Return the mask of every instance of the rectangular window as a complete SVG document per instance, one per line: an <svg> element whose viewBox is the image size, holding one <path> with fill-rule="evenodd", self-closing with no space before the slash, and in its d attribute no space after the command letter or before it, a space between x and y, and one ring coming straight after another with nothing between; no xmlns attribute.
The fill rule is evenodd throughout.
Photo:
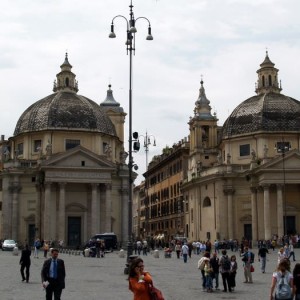
<svg viewBox="0 0 300 300"><path fill-rule="evenodd" d="M72 149L73 148L79 145L80 145L80 140L78 140L66 139L66 150Z"/></svg>
<svg viewBox="0 0 300 300"><path fill-rule="evenodd" d="M33 152L39 152L42 146L42 141L40 140L34 140L33 147Z"/></svg>
<svg viewBox="0 0 300 300"><path fill-rule="evenodd" d="M246 144L244 145L240 145L240 154L241 158L243 156L249 156L250 154L250 144Z"/></svg>
<svg viewBox="0 0 300 300"><path fill-rule="evenodd" d="M18 145L17 143L17 151L16 155L18 156L19 155L23 155L24 148L23 143L19 143Z"/></svg>
<svg viewBox="0 0 300 300"><path fill-rule="evenodd" d="M102 147L102 153L105 154L107 150L108 144L109 143L103 142Z"/></svg>
<svg viewBox="0 0 300 300"><path fill-rule="evenodd" d="M277 142L275 146L277 150L277 153L285 153L285 152L290 150L291 148L290 142L286 142L282 141L281 142Z"/></svg>

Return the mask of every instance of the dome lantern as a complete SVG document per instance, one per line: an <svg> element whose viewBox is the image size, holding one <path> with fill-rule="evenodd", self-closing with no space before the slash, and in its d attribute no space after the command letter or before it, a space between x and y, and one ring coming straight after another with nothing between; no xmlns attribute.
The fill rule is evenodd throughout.
<svg viewBox="0 0 300 300"><path fill-rule="evenodd" d="M258 95L260 94L264 94L269 92L280 93L282 89L278 82L278 69L274 67L276 65L269 59L268 52L267 50L266 52L266 56L264 60L260 65L261 69L257 70L258 78L258 80L255 91Z"/></svg>
<svg viewBox="0 0 300 300"><path fill-rule="evenodd" d="M61 68L61 72L56 75L57 79L54 83L53 92L63 91L78 93L78 83L75 79L76 75L71 71L72 67L68 60L68 53L66 53L64 62L63 63L60 67Z"/></svg>

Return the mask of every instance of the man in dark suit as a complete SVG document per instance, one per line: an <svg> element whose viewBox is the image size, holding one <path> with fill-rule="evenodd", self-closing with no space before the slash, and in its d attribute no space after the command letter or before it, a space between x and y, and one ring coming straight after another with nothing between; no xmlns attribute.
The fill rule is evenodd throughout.
<svg viewBox="0 0 300 300"><path fill-rule="evenodd" d="M20 263L21 267L20 270L22 278L22 281L25 281L25 278L28 284L30 272L30 266L31 262L30 258L31 254L31 250L30 250L28 245L26 243L25 249L22 250L21 258L20 259ZM26 278L25 277L24 273L24 269L26 269Z"/></svg>
<svg viewBox="0 0 300 300"><path fill-rule="evenodd" d="M65 287L65 274L66 276L64 261L58 258L58 249L52 247L51 252L51 258L45 261L41 273L42 283L44 288L46 289L46 300L52 300L52 296L54 293L54 300L60 300L61 298L62 291Z"/></svg>

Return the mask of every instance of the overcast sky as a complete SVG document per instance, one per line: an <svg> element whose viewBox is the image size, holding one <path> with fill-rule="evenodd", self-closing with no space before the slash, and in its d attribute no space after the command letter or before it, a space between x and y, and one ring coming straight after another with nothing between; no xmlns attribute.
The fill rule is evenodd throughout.
<svg viewBox="0 0 300 300"><path fill-rule="evenodd" d="M148 160L158 153L167 145L171 146L189 134L187 122L192 114L199 92L201 76L202 74L207 97L210 101L212 112L216 112L220 126L239 103L254 95L255 84L260 63L264 60L267 48L271 60L279 70L279 77L282 81L283 93L300 101L300 37L300 0L133 0L135 18L147 17L151 23L154 41L145 41L148 23L144 19L137 20L136 53L133 59L133 131L138 131L140 135L150 134L155 136L157 147L150 145ZM129 59L125 49L126 31L125 19L119 18L115 20L116 39L108 39L112 17L120 14L128 18L130 0L2 0L0 16L0 94L1 100L0 133L7 137L12 136L19 117L26 108L38 100L52 93L53 83L67 52L79 85L79 93L99 103L105 99L108 84L112 83L114 97L128 113ZM146 167L145 149L141 146L141 151L133 157L139 168L138 173L142 174ZM136 184L144 177L139 176Z"/></svg>

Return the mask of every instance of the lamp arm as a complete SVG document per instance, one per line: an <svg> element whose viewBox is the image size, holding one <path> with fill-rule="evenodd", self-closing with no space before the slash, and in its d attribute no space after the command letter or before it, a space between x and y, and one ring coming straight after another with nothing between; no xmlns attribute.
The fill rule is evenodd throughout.
<svg viewBox="0 0 300 300"><path fill-rule="evenodd" d="M114 20L119 17L123 18L123 20L124 18L127 24L127 32L129 29L129 22L127 18L125 16L121 15L116 15L112 20L111 24L113 25Z"/></svg>

